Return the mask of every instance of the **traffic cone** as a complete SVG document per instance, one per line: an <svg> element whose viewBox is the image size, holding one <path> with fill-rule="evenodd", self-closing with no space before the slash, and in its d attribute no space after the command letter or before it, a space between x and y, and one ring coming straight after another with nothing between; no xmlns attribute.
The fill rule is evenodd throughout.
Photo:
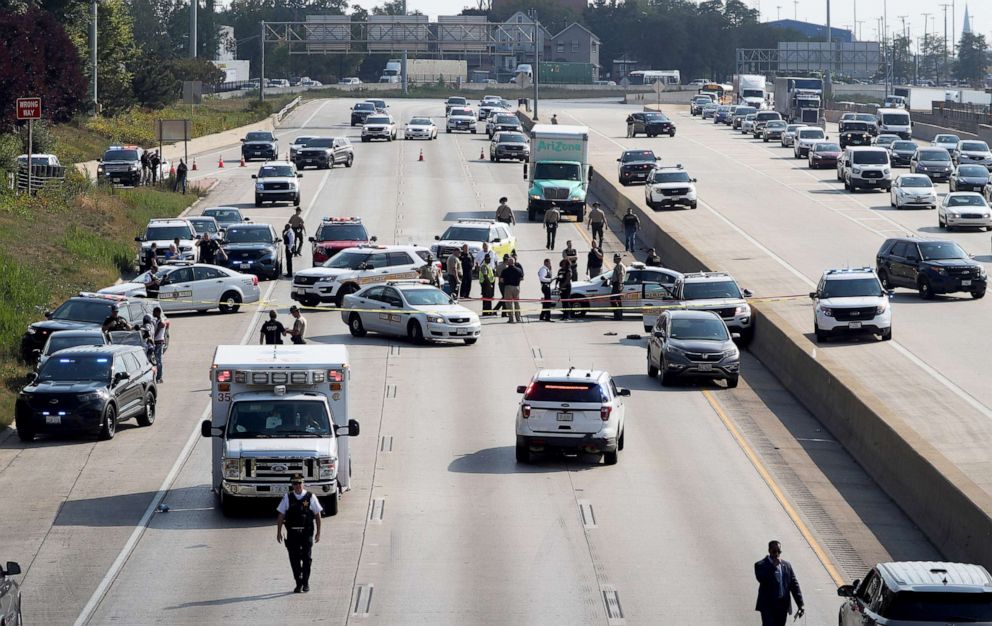
<svg viewBox="0 0 992 626"><path fill-rule="evenodd" d="M480 160L485 160L485 156L484 149L480 148Z"/></svg>
<svg viewBox="0 0 992 626"><path fill-rule="evenodd" d="M195 157L194 158L192 164L192 168L191 166L192 171L197 171L198 169Z"/></svg>
<svg viewBox="0 0 992 626"><path fill-rule="evenodd" d="M219 158L218 164L218 168L224 168L224 163L222 155Z"/></svg>
<svg viewBox="0 0 992 626"><path fill-rule="evenodd" d="M242 156L240 160L240 164L239 167L246 167L246 163L244 157Z"/></svg>
<svg viewBox="0 0 992 626"><path fill-rule="evenodd" d="M424 160L424 156L423 151L421 148L420 151L418 161L423 162Z"/></svg>

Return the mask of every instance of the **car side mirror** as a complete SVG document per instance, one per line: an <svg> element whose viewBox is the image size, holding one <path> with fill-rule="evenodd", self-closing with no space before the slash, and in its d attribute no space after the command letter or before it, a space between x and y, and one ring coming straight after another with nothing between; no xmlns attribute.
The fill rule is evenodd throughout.
<svg viewBox="0 0 992 626"><path fill-rule="evenodd" d="M130 375L125 372L117 372L114 377L114 383L116 384L129 379Z"/></svg>
<svg viewBox="0 0 992 626"><path fill-rule="evenodd" d="M29 372L26 377L27 381L29 384L34 382L37 378L37 373L35 372Z"/></svg>
<svg viewBox="0 0 992 626"><path fill-rule="evenodd" d="M18 563L11 561L7 561L3 572L5 576L12 576L21 574L21 569Z"/></svg>
<svg viewBox="0 0 992 626"><path fill-rule="evenodd" d="M253 174L251 176L252 179L257 179L257 175Z"/></svg>
<svg viewBox="0 0 992 626"><path fill-rule="evenodd" d="M665 338L666 335L665 335L664 331L658 330L654 332L653 336L660 339Z"/></svg>
<svg viewBox="0 0 992 626"><path fill-rule="evenodd" d="M311 237L313 236L309 237L308 236L308 241L312 242L316 242L316 241L315 237Z"/></svg>
<svg viewBox="0 0 992 626"><path fill-rule="evenodd" d="M303 174L302 173L298 173L296 177L298 178L302 178L303 176Z"/></svg>
<svg viewBox="0 0 992 626"><path fill-rule="evenodd" d="M518 394L522 394L526 392L526 386L524 385L519 385L516 387L516 391Z"/></svg>
<svg viewBox="0 0 992 626"><path fill-rule="evenodd" d="M338 436L342 436L357 437L360 433L360 427L359 422L353 419L350 419L347 426L340 426L335 428L335 434Z"/></svg>
<svg viewBox="0 0 992 626"><path fill-rule="evenodd" d="M213 427L211 420L203 420L201 423L201 436L206 438L210 438L216 436L221 436L223 433L223 429L220 427Z"/></svg>
<svg viewBox="0 0 992 626"><path fill-rule="evenodd" d="M617 393L621 396L626 397L630 397L631 393L630 389L626 388L620 388Z"/></svg>
<svg viewBox="0 0 992 626"><path fill-rule="evenodd" d="M621 159L619 158L616 159L617 162L621 162Z"/></svg>
<svg viewBox="0 0 992 626"><path fill-rule="evenodd" d="M370 241L375 242L378 240L377 236L372 236L371 238L370 236Z"/></svg>
<svg viewBox="0 0 992 626"><path fill-rule="evenodd" d="M825 139L829 139L830 137L829 135L825 135L824 137Z"/></svg>
<svg viewBox="0 0 992 626"><path fill-rule="evenodd" d="M53 315L53 312L49 310L45 310L43 314L46 319L51 319Z"/></svg>
<svg viewBox="0 0 992 626"><path fill-rule="evenodd" d="M246 140L247 139L244 138L240 139L240 142L244 143Z"/></svg>
<svg viewBox="0 0 992 626"><path fill-rule="evenodd" d="M98 163L102 163L102 158L98 158L97 161Z"/></svg>
<svg viewBox="0 0 992 626"><path fill-rule="evenodd" d="M808 296L810 299L815 299L816 297L816 292L810 292L809 291Z"/></svg>
<svg viewBox="0 0 992 626"><path fill-rule="evenodd" d="M743 296L746 298L752 297L753 293L751 290L747 289L743 289L742 292Z"/></svg>
<svg viewBox="0 0 992 626"><path fill-rule="evenodd" d="M837 590L837 595L841 597L854 597L854 585L841 585Z"/></svg>
<svg viewBox="0 0 992 626"><path fill-rule="evenodd" d="M135 242L143 242L144 240L145 239L141 236L136 236L134 239Z"/></svg>
<svg viewBox="0 0 992 626"><path fill-rule="evenodd" d="M438 241L440 240L440 236L436 235L435 234L434 239Z"/></svg>
<svg viewBox="0 0 992 626"><path fill-rule="evenodd" d="M693 178L690 180L694 183L698 182L698 179L694 178Z"/></svg>
<svg viewBox="0 0 992 626"><path fill-rule="evenodd" d="M501 238L495 238L493 241L493 243L499 243L501 242Z"/></svg>
<svg viewBox="0 0 992 626"><path fill-rule="evenodd" d="M526 180L528 177L528 163L524 161L523 166L523 178Z"/></svg>

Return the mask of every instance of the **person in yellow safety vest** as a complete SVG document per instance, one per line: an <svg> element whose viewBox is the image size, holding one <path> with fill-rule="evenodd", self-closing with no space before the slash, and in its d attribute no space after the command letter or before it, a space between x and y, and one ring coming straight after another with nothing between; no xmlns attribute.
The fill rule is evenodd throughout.
<svg viewBox="0 0 992 626"><path fill-rule="evenodd" d="M493 315L492 306L492 301L494 297L496 280L495 273L490 254L486 254L482 262L478 267L478 278L482 292L482 296L483 300L482 305L483 309L482 316L487 317Z"/></svg>

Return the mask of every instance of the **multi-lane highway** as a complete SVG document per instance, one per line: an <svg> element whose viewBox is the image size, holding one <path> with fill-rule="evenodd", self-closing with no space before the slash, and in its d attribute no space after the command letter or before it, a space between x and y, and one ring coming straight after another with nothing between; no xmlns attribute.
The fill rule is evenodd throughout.
<svg viewBox="0 0 992 626"><path fill-rule="evenodd" d="M353 367L352 412L363 428L353 448L353 490L342 497L340 515L326 520L308 595L295 595L284 548L276 543L274 517L267 506L233 519L222 516L208 487L210 445L198 435L208 401L208 368L215 345L257 341L259 314L273 308L287 315L290 283L284 279L263 284L263 306L228 315L175 315L157 421L152 428L122 427L113 441L47 439L25 445L9 435L0 442L1 558L21 561L27 623L64 624L362 623L397 624L744 624L755 620L753 566L773 537L782 540L807 595L808 624L836 623L836 583L880 560L937 558L935 551L844 452L754 359L745 358L742 385L663 388L645 375L644 340L626 337L641 330L639 318L540 323L534 310L522 326L487 319L478 344L420 346L373 336L354 340L334 310L307 311L310 342L347 344ZM322 216L360 215L381 243L429 243L452 219L491 215L501 194L518 210L526 203L520 165L481 161L485 135L443 135L435 142L357 143L354 168L303 172L302 204L310 233ZM748 212L776 234L763 244L795 259L807 278L838 261L809 242L792 241L791 230L823 213L837 217L821 229L864 231L867 215L847 215L820 180L781 182L766 171L801 177L780 154L682 118L678 138L647 141L619 139L626 106L548 103L543 110L591 126L597 170L605 172L621 147L653 144L666 161L683 161L700 180L700 197L716 210ZM544 459L524 467L513 461L515 391L537 368L568 366L605 368L633 392L628 405L626 446L617 465L606 467L596 459ZM211 165L216 154L202 156L198 175L219 180L204 205L238 205L256 221L282 227L292 207L253 208L251 168L232 168L234 147L222 172ZM345 101L317 101L302 106L278 130L283 142L299 134L352 135ZM546 253L539 225L523 222L515 230L526 275L523 297L538 297L536 270ZM393 100L392 113L401 122L414 114L443 115L439 102ZM899 338L927 359L925 338L907 323ZM567 225L558 235L588 250L585 228ZM943 302L950 314L985 302ZM775 201L761 202L762 193L733 189L758 184ZM708 209L679 215L683 221L710 214ZM875 244L850 262L868 262ZM611 236L606 252L623 249Z"/></svg>

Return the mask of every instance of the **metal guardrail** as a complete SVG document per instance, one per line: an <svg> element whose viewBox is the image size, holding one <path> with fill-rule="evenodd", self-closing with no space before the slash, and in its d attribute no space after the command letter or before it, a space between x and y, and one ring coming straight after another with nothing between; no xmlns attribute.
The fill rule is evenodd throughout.
<svg viewBox="0 0 992 626"><path fill-rule="evenodd" d="M282 121L286 115L288 115L292 110L294 108L300 104L302 98L297 97L281 109L275 116L277 121Z"/></svg>
<svg viewBox="0 0 992 626"><path fill-rule="evenodd" d="M31 176L29 177L27 167L19 166L16 172L8 174L8 187L19 193L27 191L30 177L31 193L36 193L41 189L47 186L61 184L65 176L65 166L53 166L33 165L31 169Z"/></svg>

